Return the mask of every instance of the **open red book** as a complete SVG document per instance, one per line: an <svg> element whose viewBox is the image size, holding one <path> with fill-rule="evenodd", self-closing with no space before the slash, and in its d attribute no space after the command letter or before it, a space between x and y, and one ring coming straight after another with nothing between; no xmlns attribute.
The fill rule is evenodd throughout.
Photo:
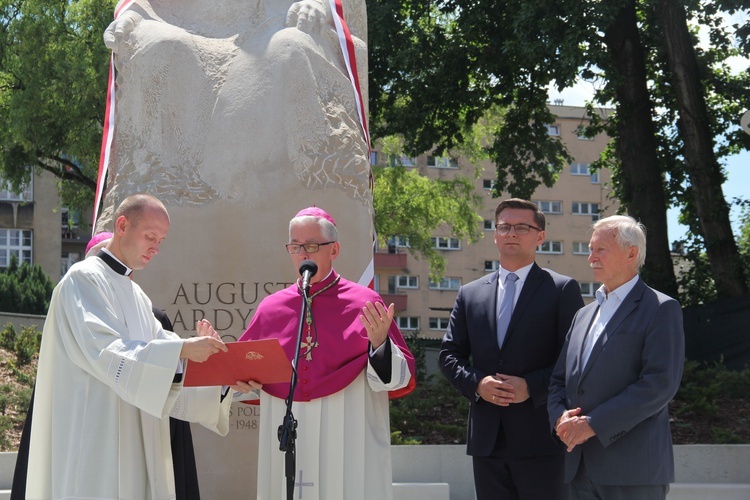
<svg viewBox="0 0 750 500"><path fill-rule="evenodd" d="M202 363L194 362L188 362L183 386L213 386L234 385L237 380L246 381L252 380L265 384L287 382L291 379L292 367L277 339L259 340L227 343L228 351L215 354Z"/></svg>

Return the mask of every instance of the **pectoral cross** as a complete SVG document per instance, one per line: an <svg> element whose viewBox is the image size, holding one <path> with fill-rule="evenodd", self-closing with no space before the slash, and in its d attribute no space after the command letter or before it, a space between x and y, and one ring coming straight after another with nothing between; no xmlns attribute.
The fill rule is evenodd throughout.
<svg viewBox="0 0 750 500"><path fill-rule="evenodd" d="M313 341L312 335L308 334L305 340L301 343L301 347L306 350L304 354L307 361L312 361L312 349L318 346L320 344L316 341Z"/></svg>
<svg viewBox="0 0 750 500"><path fill-rule="evenodd" d="M314 486L314 482L303 482L303 471L299 469L298 477L299 475L299 482L294 484L296 488L297 486L299 493L298 499L302 499L302 495L303 493L301 488L304 486L308 486L310 487Z"/></svg>

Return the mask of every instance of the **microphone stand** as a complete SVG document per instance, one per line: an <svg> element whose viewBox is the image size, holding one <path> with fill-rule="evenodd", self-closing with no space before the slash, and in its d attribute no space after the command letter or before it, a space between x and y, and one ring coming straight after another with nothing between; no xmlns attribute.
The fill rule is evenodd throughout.
<svg viewBox="0 0 750 500"><path fill-rule="evenodd" d="M297 368L301 346L302 335L305 316L309 306L308 299L309 285L302 289L302 295L303 303L300 316L299 324L298 335L288 396L286 400L286 413L284 417L283 422L278 428L278 438L280 442L279 449L285 452L285 475L287 482L287 500L293 500L295 476L296 476L296 451L295 446L297 422L292 413L292 409L293 397L297 382Z"/></svg>

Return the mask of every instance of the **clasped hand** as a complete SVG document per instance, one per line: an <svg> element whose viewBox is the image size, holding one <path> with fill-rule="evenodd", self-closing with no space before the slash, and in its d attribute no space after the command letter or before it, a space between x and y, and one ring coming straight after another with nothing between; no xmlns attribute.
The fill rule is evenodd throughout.
<svg viewBox="0 0 750 500"><path fill-rule="evenodd" d="M595 431L591 427L587 418L581 415L581 408L577 408L570 410L566 410L558 420L555 426L555 430L558 436L567 447L568 452L572 451L576 446L584 443L590 438L596 435Z"/></svg>
<svg viewBox="0 0 750 500"><path fill-rule="evenodd" d="M526 380L522 377L508 375L498 374L486 376L481 380L477 389L477 394L484 400L499 406L508 406L512 403L519 403L525 401L529 398L528 387Z"/></svg>

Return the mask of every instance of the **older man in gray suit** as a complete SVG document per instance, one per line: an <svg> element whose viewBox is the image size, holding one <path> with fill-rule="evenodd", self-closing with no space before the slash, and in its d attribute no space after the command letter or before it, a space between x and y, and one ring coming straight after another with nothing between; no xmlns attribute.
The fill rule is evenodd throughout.
<svg viewBox="0 0 750 500"><path fill-rule="evenodd" d="M578 312L569 331L566 342L551 378L548 405L549 419L557 435L567 447L565 466L565 481L571 483L571 497L581 499L624 499L641 500L664 499L674 478L674 461L667 405L679 387L684 361L684 337L681 307L677 301L649 287L640 279L638 272L645 260L646 237L644 227L629 216L613 216L595 222L591 240L589 261L595 278L603 284L597 292L597 300Z"/></svg>

